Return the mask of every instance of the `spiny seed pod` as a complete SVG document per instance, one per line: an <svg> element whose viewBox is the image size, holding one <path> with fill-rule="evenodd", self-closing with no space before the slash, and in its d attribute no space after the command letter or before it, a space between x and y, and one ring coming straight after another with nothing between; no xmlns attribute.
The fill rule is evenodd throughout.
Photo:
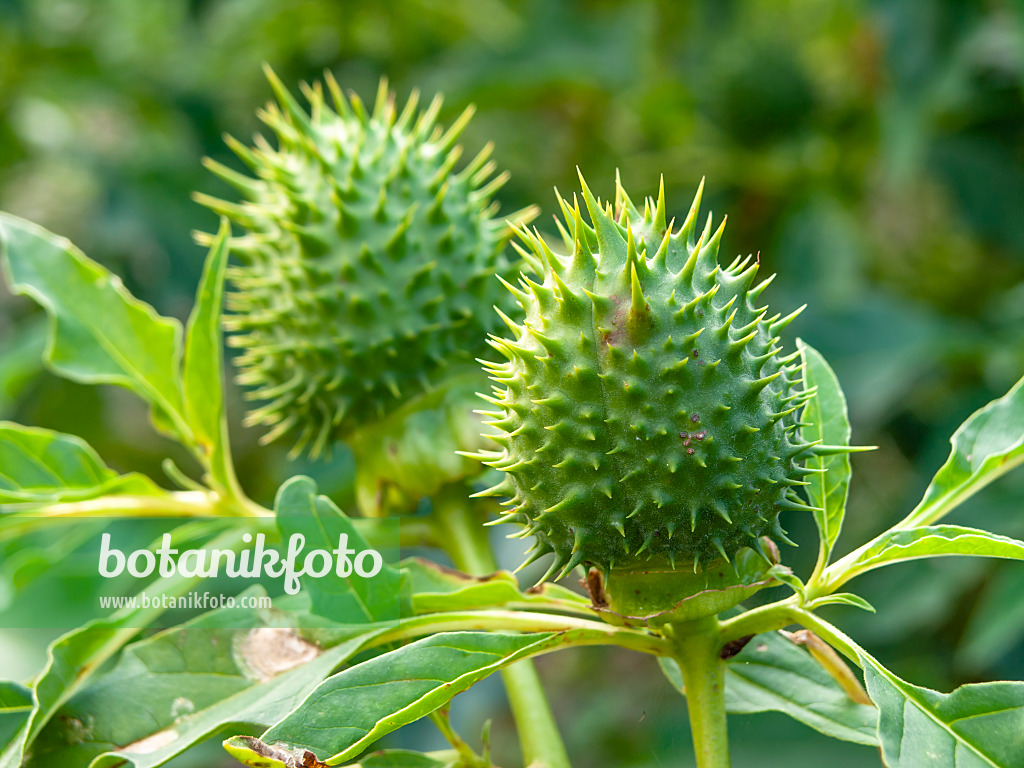
<svg viewBox="0 0 1024 768"><path fill-rule="evenodd" d="M240 348L238 381L249 387L248 398L265 402L248 414L247 424L270 426L265 443L291 432L296 435L295 452L321 453L334 439L344 438L368 422L377 421L475 362L487 333L496 327L492 306L512 303L494 277L514 270L503 253L511 230L504 219L498 221L493 195L507 181L507 172L495 177L490 145L459 171L461 147L455 144L473 112L467 109L446 132L435 124L442 103L439 96L421 113L415 91L399 115L384 80L371 113L354 93L346 99L329 73L325 77L334 107L327 105L320 84L302 87L311 108L309 115L268 68L267 74L278 101L259 114L276 135L277 149L259 135L251 149L229 138L231 147L256 175L253 179L208 160L207 166L244 196L241 205L198 194L196 199L246 231L230 243L239 265L232 269L227 321L231 344ZM526 209L510 216L512 222L527 222L534 213Z"/></svg>
<svg viewBox="0 0 1024 768"><path fill-rule="evenodd" d="M583 222L578 201L573 208L559 196L567 226L560 225L570 255L555 255L538 233L519 233L542 268L542 283L521 277L520 287L507 286L527 314L522 325L505 318L515 339L492 338L492 345L508 359L487 365L497 386L488 401L500 409L489 415L500 450L480 456L487 464L505 471L503 483L483 493L509 497L504 520L526 524L522 536L536 535L531 561L553 551L552 573L563 576L584 562L605 570L634 566L641 557L695 571L713 561L731 561L742 548L752 547L764 555L762 536L786 537L777 520L781 510L810 510L793 493L809 470L800 463L813 447L800 438L798 410L813 393L803 390L797 354L780 358L779 334L799 313L770 317L756 302L772 278L752 286L759 265L748 256L720 269L716 258L725 222L713 232L710 215L702 234L693 242L703 181L684 223L676 232L666 219L663 182L657 201L648 198L642 216L618 184L615 211L597 201L581 176L582 192L592 225Z"/></svg>

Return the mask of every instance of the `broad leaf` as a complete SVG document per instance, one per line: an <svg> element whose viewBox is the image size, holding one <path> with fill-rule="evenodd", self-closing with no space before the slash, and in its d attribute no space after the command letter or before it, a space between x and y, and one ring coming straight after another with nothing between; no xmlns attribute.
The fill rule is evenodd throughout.
<svg viewBox="0 0 1024 768"><path fill-rule="evenodd" d="M95 620L57 639L49 646L47 663L35 682L33 692L33 707L25 723L0 754L0 768L21 768L25 756L42 729L68 700L87 685L95 674L139 631L138 627L145 626L162 614L164 609L157 606L123 609L111 617ZM190 589L201 580L197 577L176 577L162 578L147 587L148 593L176 596ZM226 547L234 543L237 537L233 532L209 541L210 549Z"/></svg>
<svg viewBox="0 0 1024 768"><path fill-rule="evenodd" d="M816 394L805 406L800 419L808 424L803 429L804 438L811 441L820 440L823 445L846 446L850 445L851 429L848 417L846 399L835 374L820 353L799 339L797 343L804 366L804 381L806 388L816 388ZM813 513L821 541L821 566L826 563L842 527L851 475L851 465L848 453L824 456L812 456L805 463L808 468L823 471L808 478L810 485L805 488L811 506L819 509Z"/></svg>
<svg viewBox="0 0 1024 768"><path fill-rule="evenodd" d="M356 575L346 579L333 577L303 579L302 586L311 598L313 611L332 620L365 623L397 620L402 613L405 590L403 574L385 563L381 571L373 578L363 578ZM278 491L275 507L278 527L285 541L295 533L305 536L306 551L313 548L333 550L339 546L339 534L346 534L349 548L358 551L369 549L368 545L348 519L329 498L317 495L315 482L308 477L298 476L287 481Z"/></svg>
<svg viewBox="0 0 1024 768"><path fill-rule="evenodd" d="M105 466L93 449L80 438L44 429L27 427L7 422L0 422L0 504L48 504L63 501L78 501L115 493L145 495L161 494L161 490L145 476L134 473L122 476Z"/></svg>
<svg viewBox="0 0 1024 768"><path fill-rule="evenodd" d="M46 340L46 322L43 317L21 319L18 323L18 331L0 343L0 416L9 416L22 394L43 369L43 357Z"/></svg>
<svg viewBox="0 0 1024 768"><path fill-rule="evenodd" d="M7 279L13 292L32 296L53 318L46 353L49 364L61 375L85 383L105 383L128 387L150 402L154 409L154 420L161 428L190 443L191 435L183 414L182 396L178 385L181 354L181 327L177 321L159 316L153 308L133 297L116 276L84 255L68 241L26 221L7 214L0 214L0 254Z"/></svg>
<svg viewBox="0 0 1024 768"><path fill-rule="evenodd" d="M458 694L502 667L521 659L558 647L573 633L513 634L503 633L457 632L437 634L354 666L326 680L295 710L261 737L261 742L301 756L304 751L311 751L320 759L338 763L353 758L379 738L438 709ZM236 755L252 751L252 743L236 737L225 744Z"/></svg>
<svg viewBox="0 0 1024 768"><path fill-rule="evenodd" d="M228 439L228 430L224 405L221 315L223 302L225 276L229 253L228 240L231 232L227 221L223 219L219 232L206 260L194 307L187 325L182 375L185 413L204 463L220 486L229 487L234 483Z"/></svg>
<svg viewBox="0 0 1024 768"><path fill-rule="evenodd" d="M413 612L417 614L514 605L547 606L594 616L588 598L558 585L548 582L522 592L514 575L507 571L498 571L487 576L475 577L420 559L410 559L401 564L411 583Z"/></svg>
<svg viewBox="0 0 1024 768"><path fill-rule="evenodd" d="M32 690L13 682L0 682L0 749L9 744L27 720L32 708Z"/></svg>
<svg viewBox="0 0 1024 768"><path fill-rule="evenodd" d="M867 654L861 653L868 694L880 710L878 734L884 762L890 768L918 768L926 765L930 768L1018 768L1024 764L1024 682L1000 682L966 685L946 694L912 685L895 676Z"/></svg>
<svg viewBox="0 0 1024 768"><path fill-rule="evenodd" d="M36 740L28 766L77 765L95 768L121 766L127 763L139 768L157 766L224 727L265 729L284 716L365 643L373 633L351 633L348 639L331 648L321 648L297 632L278 625L296 623L293 616L232 607L211 612L185 625L128 646L114 666L69 700Z"/></svg>
<svg viewBox="0 0 1024 768"><path fill-rule="evenodd" d="M108 660L138 630L125 628L123 619L104 619L95 621L58 639L49 649L48 662L35 686L33 707L24 724L0 754L0 768L21 768L25 754L37 735L58 709L84 682L97 668Z"/></svg>
<svg viewBox="0 0 1024 768"><path fill-rule="evenodd" d="M806 649L793 643L777 632L757 636L737 655L727 662L726 681L726 708L730 713L749 714L772 711L780 712L830 737L867 745L877 745L876 732L878 713L875 708L853 702L843 689L813 658ZM682 680L678 665L672 659L662 658L660 662L668 680L682 692Z"/></svg>
<svg viewBox="0 0 1024 768"><path fill-rule="evenodd" d="M936 525L916 528L890 530L876 538L873 542L839 561L828 572L828 588L836 588L855 576L869 570L890 564L918 558L944 556L975 556L1022 560L1024 556L1024 542L978 529L952 525Z"/></svg>
<svg viewBox="0 0 1024 768"><path fill-rule="evenodd" d="M961 425L951 438L952 450L948 459L935 475L922 500L905 521L906 525L921 526L937 521L966 499L1002 475L1024 462L1024 379L1021 379L1007 394L978 410Z"/></svg>

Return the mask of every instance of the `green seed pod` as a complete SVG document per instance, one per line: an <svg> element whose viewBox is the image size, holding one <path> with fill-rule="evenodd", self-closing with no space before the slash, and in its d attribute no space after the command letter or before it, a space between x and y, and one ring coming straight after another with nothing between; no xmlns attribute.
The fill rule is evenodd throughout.
<svg viewBox="0 0 1024 768"><path fill-rule="evenodd" d="M664 185L656 201L648 198L642 215L619 185L615 209L596 200L581 176L583 196L592 224L585 223L579 208L559 199L567 223L561 230L570 254L555 255L537 233L519 232L534 257L544 265L542 282L523 277L519 287L508 286L527 315L522 325L506 319L514 339L492 338L492 345L508 360L487 365L497 386L488 401L499 409L489 416L499 450L480 456L489 465L505 471L504 482L484 493L509 497L503 521L520 522L536 539L531 561L553 551L551 574L565 575L584 562L605 571L634 569L646 559L694 573L709 565L733 561L740 550L753 547L768 561L761 536L786 539L777 519L781 510L810 510L793 493L808 472L800 463L812 448L799 435L798 410L812 394L803 390L796 354L780 358L779 334L799 313L771 317L756 303L771 278L753 286L759 264L748 256L720 269L716 259L723 228L712 230L711 217L694 243L701 189L680 229L666 223Z"/></svg>
<svg viewBox="0 0 1024 768"><path fill-rule="evenodd" d="M375 423L471 368L496 320L492 307L512 304L494 276L518 271L503 254L511 231L504 218L498 220L493 195L508 179L505 173L495 176L490 145L459 171L461 148L455 143L473 113L467 109L446 132L436 125L440 97L420 113L415 92L399 115L384 81L371 113L354 94L346 99L329 73L325 78L333 106L328 106L319 84L303 88L311 109L307 113L268 68L267 74L278 100L259 115L276 135L277 148L258 135L253 149L229 139L232 148L254 173L253 179L208 160L208 168L239 191L245 200L239 205L198 194L198 200L245 231L230 241L238 265L231 270L226 327L233 332L229 342L240 348L238 381L249 388L247 398L264 402L248 414L247 424L269 426L264 443L292 433L296 452L321 453L333 440L347 438L367 424ZM512 214L512 222L529 221L532 210Z"/></svg>

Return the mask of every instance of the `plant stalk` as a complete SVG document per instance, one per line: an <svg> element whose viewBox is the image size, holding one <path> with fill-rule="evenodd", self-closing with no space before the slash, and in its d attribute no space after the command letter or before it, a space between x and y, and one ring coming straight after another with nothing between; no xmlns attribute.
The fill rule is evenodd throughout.
<svg viewBox="0 0 1024 768"><path fill-rule="evenodd" d="M571 768L571 764L535 667L531 661L525 660L501 670L519 737L524 765L528 768ZM473 575L486 575L498 569L488 541L484 520L476 511L464 487L456 484L435 498L433 518L438 529L438 539L452 558L457 568Z"/></svg>
<svg viewBox="0 0 1024 768"><path fill-rule="evenodd" d="M665 628L671 632L670 638L674 649L673 656L679 665L683 679L695 753L698 768L729 768L730 763L725 706L725 662L720 658L721 642L718 621L714 616L689 622L675 623Z"/></svg>

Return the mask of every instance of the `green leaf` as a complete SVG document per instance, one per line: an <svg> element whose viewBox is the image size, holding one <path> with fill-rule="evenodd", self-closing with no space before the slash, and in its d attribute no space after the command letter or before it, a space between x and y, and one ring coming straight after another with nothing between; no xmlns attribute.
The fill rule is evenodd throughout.
<svg viewBox="0 0 1024 768"><path fill-rule="evenodd" d="M223 487L234 487L234 473L231 463L226 415L224 405L221 315L223 302L225 277L229 253L230 228L226 219L222 219L220 229L206 260L192 313L187 324L182 375L185 414L204 462L214 479Z"/></svg>
<svg viewBox="0 0 1024 768"><path fill-rule="evenodd" d="M878 736L885 764L890 768L918 768L926 765L930 768L1019 768L1024 762L1024 682L1000 682L964 685L948 695L912 685L898 678L866 653L861 652L867 691L880 710Z"/></svg>
<svg viewBox="0 0 1024 768"><path fill-rule="evenodd" d="M816 610L822 606L834 604L850 606L872 613L876 613L876 609L866 600L861 596L851 593L835 593L818 598L807 603L804 606L806 610Z"/></svg>
<svg viewBox="0 0 1024 768"><path fill-rule="evenodd" d="M80 438L44 429L27 427L9 422L0 422L0 504L43 504L90 499L109 494L157 495L163 493L152 481L140 474L119 475L105 465L93 449Z"/></svg>
<svg viewBox="0 0 1024 768"><path fill-rule="evenodd" d="M392 621L409 612L403 574L385 563L381 571L372 578L362 578L355 574L349 578L303 579L302 586L311 597L313 611L334 621L357 621L362 623ZM278 527L285 541L295 533L305 536L307 550L315 548L333 550L339 546L339 534L347 535L348 547L358 552L370 548L349 520L328 497L316 495L316 483L308 477L299 476L290 479L279 489L275 504Z"/></svg>
<svg viewBox="0 0 1024 768"><path fill-rule="evenodd" d="M130 388L153 405L155 424L189 444L192 438L183 414L182 396L178 385L181 354L181 325L175 320L159 316L150 306L131 296L116 276L87 257L65 239L14 216L0 213L0 257L7 279L13 292L30 296L45 308L52 320L46 354L49 364L60 374L79 382L113 384Z"/></svg>
<svg viewBox="0 0 1024 768"><path fill-rule="evenodd" d="M43 317L19 319L17 333L6 339L0 345L0 416L10 415L22 394L43 369L43 357L46 340L46 324Z"/></svg>
<svg viewBox="0 0 1024 768"><path fill-rule="evenodd" d="M0 749L9 744L27 720L32 708L32 694L31 690L17 683L4 681L0 683Z"/></svg>
<svg viewBox="0 0 1024 768"><path fill-rule="evenodd" d="M553 583L546 582L525 592L521 591L514 575L507 571L498 571L485 577L475 577L441 566L429 561L415 558L404 561L401 565L403 572L407 574L411 583L413 612L418 614L495 607L513 604L534 606L545 605L588 615L594 615L590 602L586 597Z"/></svg>
<svg viewBox="0 0 1024 768"><path fill-rule="evenodd" d="M457 632L437 634L359 664L326 680L295 710L261 737L262 742L301 755L304 750L312 751L319 759L338 763L354 757L379 738L438 709L458 694L505 665L560 646L572 632L533 634ZM232 750L252 750L251 745L236 737L225 744Z"/></svg>
<svg viewBox="0 0 1024 768"><path fill-rule="evenodd" d="M0 768L21 768L25 755L42 729L71 697L84 688L96 673L139 631L138 627L145 626L165 610L157 605L122 610L110 617L95 620L57 639L49 646L47 664L36 679L33 692L33 708L25 723L0 754ZM200 581L199 577L176 577L162 578L147 586L146 592L171 596L182 594ZM237 536L233 531L209 541L207 546L212 549L225 547L235 543Z"/></svg>
<svg viewBox="0 0 1024 768"><path fill-rule="evenodd" d="M226 726L265 729L282 718L336 668L358 651L374 632L350 633L347 639L331 648L320 648L300 633L281 625L298 623L290 615L231 607L211 612L187 624L127 646L115 665L66 702L37 739L26 767L68 765L110 768L128 763L138 768L156 767Z"/></svg>
<svg viewBox="0 0 1024 768"><path fill-rule="evenodd" d="M452 752L444 753L427 754L403 750L384 750L368 755L357 764L352 765L348 768L454 768L459 764L458 755Z"/></svg>
<svg viewBox="0 0 1024 768"><path fill-rule="evenodd" d="M816 394L805 406L801 418L808 425L802 428L805 439L832 446L849 446L851 434L846 399L836 376L826 361L815 349L798 339L797 344L804 366L804 382L806 388L816 388ZM821 547L820 566L824 567L841 530L845 511L851 475L851 464L848 452L824 456L812 456L804 463L808 468L824 471L809 477L810 484L805 489L812 507L818 508L813 514L820 535Z"/></svg>
<svg viewBox="0 0 1024 768"><path fill-rule="evenodd" d="M772 711L780 712L830 737L866 745L875 745L878 714L875 708L853 702L842 688L804 648L795 644L776 632L756 636L738 655L728 660L726 675L726 706L728 713L749 714ZM668 658L660 658L662 670L674 686L682 692L682 677L676 662Z"/></svg>
<svg viewBox="0 0 1024 768"><path fill-rule="evenodd" d="M21 768L26 751L43 727L59 708L93 671L110 658L138 630L126 628L124 617L95 621L60 638L50 646L47 664L35 685L34 694L34 705L24 724L0 754L0 768Z"/></svg>
<svg viewBox="0 0 1024 768"><path fill-rule="evenodd" d="M904 521L907 526L918 526L932 523L942 518L962 502L1002 475L1024 462L1024 379L1020 379L1007 394L978 410L961 425L951 438L952 450L948 459L935 475L922 500Z"/></svg>
<svg viewBox="0 0 1024 768"><path fill-rule="evenodd" d="M882 566L919 558L943 556L974 556L1024 560L1024 542L978 529L952 525L937 525L906 529L896 529L885 532L868 545L852 553L829 569L828 582L830 588L836 588L857 575Z"/></svg>

